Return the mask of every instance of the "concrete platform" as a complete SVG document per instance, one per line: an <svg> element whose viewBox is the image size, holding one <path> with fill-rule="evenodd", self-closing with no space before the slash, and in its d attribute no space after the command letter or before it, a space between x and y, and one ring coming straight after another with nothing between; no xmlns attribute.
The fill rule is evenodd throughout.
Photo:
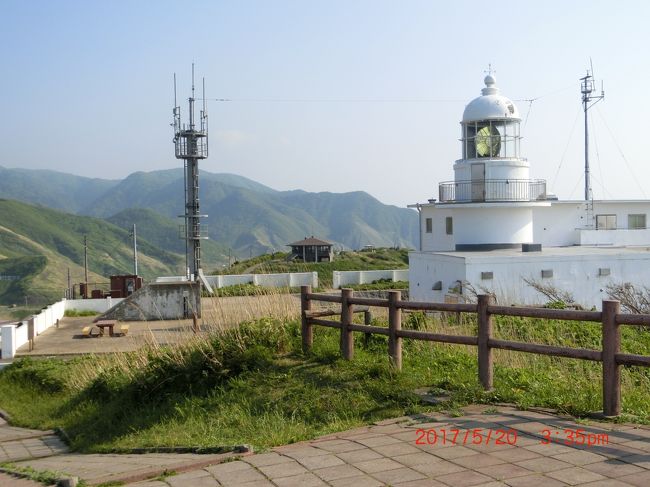
<svg viewBox="0 0 650 487"><path fill-rule="evenodd" d="M31 352L27 344L18 349L15 357L34 356L53 356L124 352L136 350L147 344L163 345L183 342L195 336L192 330L192 320L148 321L121 322L129 325L129 333L123 337L81 337L81 331L84 326L91 325L94 317L63 318L58 327L49 328L35 339L35 347ZM243 321L258 319L267 316L274 316L280 318L300 316L300 304L298 295L279 295L218 298L202 298L203 316L201 321L202 334L217 329L224 329L236 326Z"/></svg>

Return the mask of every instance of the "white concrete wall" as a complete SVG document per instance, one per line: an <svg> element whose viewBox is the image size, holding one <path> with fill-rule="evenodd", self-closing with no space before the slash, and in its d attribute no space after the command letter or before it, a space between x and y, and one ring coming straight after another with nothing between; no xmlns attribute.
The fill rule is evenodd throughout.
<svg viewBox="0 0 650 487"><path fill-rule="evenodd" d="M465 259L460 256L453 256L442 254L436 254L424 252L409 252L409 297L410 301L444 302L444 296L449 293L449 289L455 287L458 281L465 281ZM433 290L434 284L441 281L441 290Z"/></svg>
<svg viewBox="0 0 650 487"><path fill-rule="evenodd" d="M213 288L220 288L228 286L247 284L252 284L267 287L298 287L304 285L310 285L315 288L319 286L318 276L318 272L305 272L303 273L286 273L264 274L223 275L206 276L206 279ZM158 278L155 282L167 282L162 280L171 278Z"/></svg>
<svg viewBox="0 0 650 487"><path fill-rule="evenodd" d="M466 244L494 244L505 243L509 244L532 243L533 239L532 207L511 205L506 207L495 206L491 207L460 207L454 212L457 216L454 220L455 245Z"/></svg>
<svg viewBox="0 0 650 487"><path fill-rule="evenodd" d="M347 285L367 284L380 279L389 279L393 281L407 281L409 278L409 273L408 269L399 269L397 270L381 270L359 271L333 271L333 288L338 289Z"/></svg>
<svg viewBox="0 0 650 487"><path fill-rule="evenodd" d="M437 251L450 251L455 249L455 244L454 235L446 235L446 217L452 217L454 226L456 221L454 208L437 208L433 206L425 206L421 208L422 217L420 230L422 237L422 250ZM426 218L432 218L432 233L426 233Z"/></svg>
<svg viewBox="0 0 650 487"><path fill-rule="evenodd" d="M609 299L605 288L609 284L619 284L625 282L630 282L637 286L650 286L650 256L636 253L627 255L551 256L543 259L517 259L515 264L512 259L493 260L489 262L467 260L467 280L475 285L481 285L495 292L503 303L532 304L544 303L549 300L524 282L524 277L571 293L576 302L588 309L595 305L599 310L603 299ZM493 271L493 280L481 280L481 272ZM553 270L553 278L541 278L541 270ZM610 270L610 276L599 276L599 268L606 268Z"/></svg>
<svg viewBox="0 0 650 487"><path fill-rule="evenodd" d="M640 246L650 244L650 230L646 229L636 229L630 230L626 229L608 230L595 230L579 229L579 245L606 246Z"/></svg>
<svg viewBox="0 0 650 487"><path fill-rule="evenodd" d="M65 310L94 311L98 313L102 313L106 311L123 300L125 298L114 298L108 297L104 299L86 299L64 300L65 306Z"/></svg>
<svg viewBox="0 0 650 487"><path fill-rule="evenodd" d="M1 342L2 358L13 358L17 349L24 345L28 342L28 324L29 318L17 324L3 326L1 332L2 341ZM38 314L31 317L34 321L34 332L35 336L40 334L52 326L63 317L66 308L65 303L65 299L46 307Z"/></svg>

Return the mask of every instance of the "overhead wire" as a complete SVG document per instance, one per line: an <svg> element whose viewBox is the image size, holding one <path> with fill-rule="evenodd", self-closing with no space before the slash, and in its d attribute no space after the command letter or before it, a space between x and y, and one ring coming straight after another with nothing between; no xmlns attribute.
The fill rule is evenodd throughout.
<svg viewBox="0 0 650 487"><path fill-rule="evenodd" d="M581 106L578 106L572 127L565 147L561 157L560 162L558 166L552 182L551 187L554 187L558 177L567 153L573 134L575 130L581 109Z"/></svg>
<svg viewBox="0 0 650 487"><path fill-rule="evenodd" d="M596 133L596 129L591 112L587 112L590 119L591 134L593 134L593 139L598 166L600 177L599 185L601 185L601 189L604 195L605 193L609 193L605 187L604 184L605 179L604 179L602 171L602 166L599 153L598 141L598 137ZM593 177L593 173L591 176Z"/></svg>
<svg viewBox="0 0 650 487"><path fill-rule="evenodd" d="M622 150L618 142L601 111L596 106L596 109L609 133L615 145L627 167L633 179L637 185L642 194L644 198L647 198L646 194L642 186L641 186L639 178L637 178L634 171Z"/></svg>

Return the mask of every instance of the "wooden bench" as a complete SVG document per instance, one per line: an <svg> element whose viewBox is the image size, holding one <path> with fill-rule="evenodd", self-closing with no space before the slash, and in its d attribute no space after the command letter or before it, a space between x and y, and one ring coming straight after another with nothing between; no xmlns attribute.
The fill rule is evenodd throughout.
<svg viewBox="0 0 650 487"><path fill-rule="evenodd" d="M94 326L90 325L82 328L81 335L84 337L95 337L99 336L99 332L95 335L93 335L92 331Z"/></svg>

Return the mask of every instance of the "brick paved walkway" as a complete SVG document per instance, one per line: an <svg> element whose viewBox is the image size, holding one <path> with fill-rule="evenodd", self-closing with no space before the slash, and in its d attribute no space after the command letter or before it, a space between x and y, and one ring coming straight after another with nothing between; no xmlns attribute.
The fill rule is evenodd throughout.
<svg viewBox="0 0 650 487"><path fill-rule="evenodd" d="M53 431L44 431L19 428L9 426L4 419L0 418L0 463L17 461L27 459L43 457L64 453L68 451L67 446L55 435Z"/></svg>
<svg viewBox="0 0 650 487"><path fill-rule="evenodd" d="M166 487L271 486L282 487L305 486L410 486L457 487L472 486L549 487L575 485L597 487L650 486L650 428L592 422L585 424L539 412L521 411L506 407L471 406L459 418L436 414L400 418L324 437L311 441L278 447L267 453L244 456L236 460L224 462L227 456L179 454L113 455L86 455L66 453L16 462L22 466L30 466L38 470L53 470L83 478L91 485L120 480L132 487ZM564 444L572 438L585 444ZM176 473L169 476L160 476L164 471ZM0 430L12 431L5 424Z"/></svg>
<svg viewBox="0 0 650 487"><path fill-rule="evenodd" d="M277 486L282 487L305 486L442 486L452 487L475 486L490 487L503 486L550 487L570 485L586 485L594 487L650 486L650 429L595 423L584 425L543 413L518 411L510 408L465 407L466 415L455 418L436 414L417 418L402 418L321 438L313 441L276 448L268 453L249 456L236 461L212 466L159 480L135 483L129 487L156 487ZM577 428L584 429L586 445L564 445L569 429L574 435ZM435 431L438 436L434 444L426 444L426 433L429 429ZM472 444L472 431L477 428L482 428L480 444ZM508 439L512 444L496 445L495 438L501 437L504 442ZM453 429L459 429L456 445L452 444ZM554 441L545 445L544 429ZM448 435L446 443L442 441L443 428ZM510 431L509 438L497 431ZM423 444L416 444L417 437L422 437ZM435 438L432 432L428 439L433 443ZM487 436L491 430L491 440L486 444Z"/></svg>

